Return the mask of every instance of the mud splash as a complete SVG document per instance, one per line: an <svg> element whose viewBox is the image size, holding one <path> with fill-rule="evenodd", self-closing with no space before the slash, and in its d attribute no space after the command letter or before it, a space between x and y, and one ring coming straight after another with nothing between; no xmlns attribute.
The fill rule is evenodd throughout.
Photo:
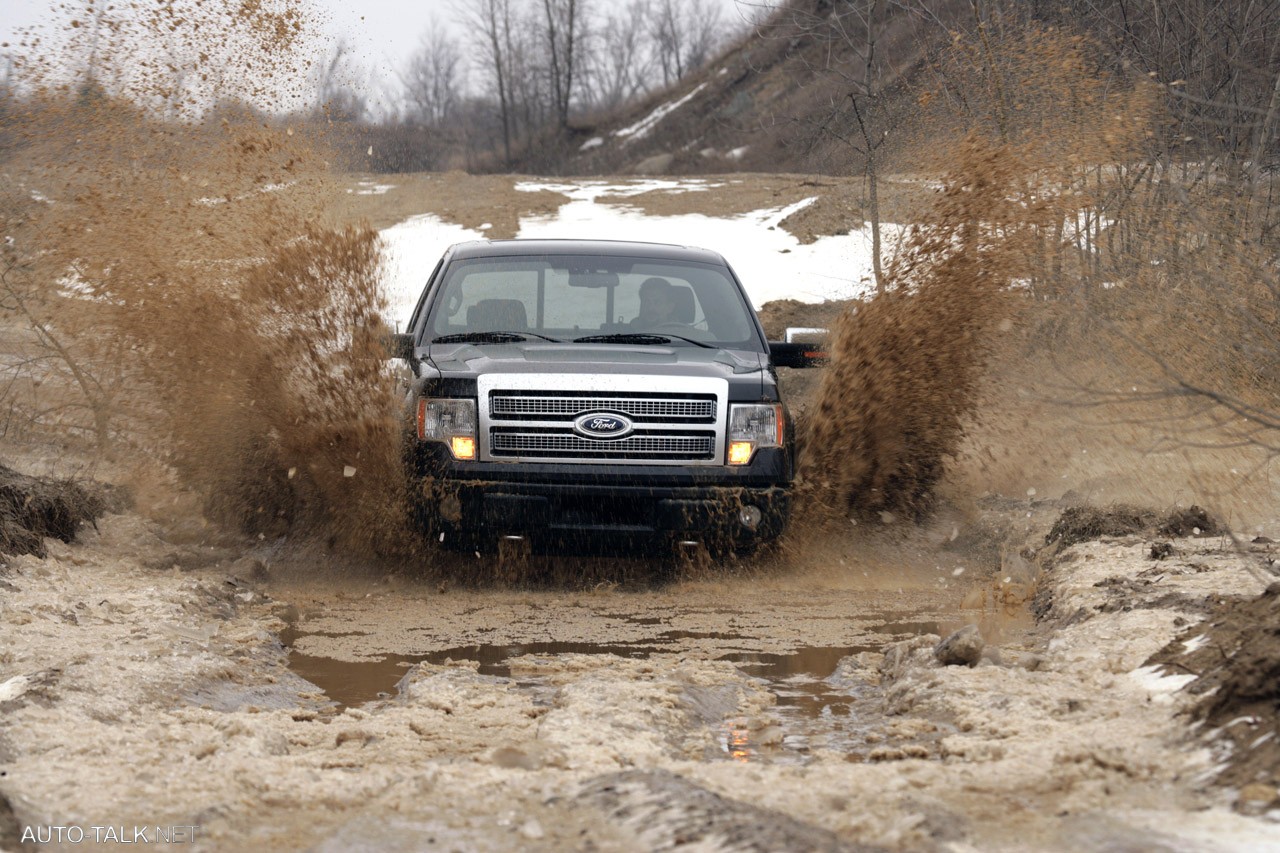
<svg viewBox="0 0 1280 853"><path fill-rule="evenodd" d="M368 227L326 227L329 165L322 128L301 120L265 118L232 99L280 95L277 102L301 104L307 92L308 8L286 2L135 6L65 23L67 52L55 60L32 35L22 64L24 141L16 157L48 203L24 205L20 244L24 314L43 346L75 376L102 452L135 463L138 479L147 482L153 505L166 502L174 491L198 494L204 515L249 533L274 536L302 527L332 541L359 547L404 539L383 534L400 522L404 502L398 492L399 422L392 381L384 369L380 244Z"/></svg>
<svg viewBox="0 0 1280 853"><path fill-rule="evenodd" d="M1028 203L1029 163L1009 146L995 146L972 137L957 151L957 165L945 181L945 189L922 223L912 228L905 249L889 268L890 289L844 313L834 325L830 364L804 422L801 471L806 499L832 515L858 515L891 521L896 517L919 518L929 511L948 456L954 456L965 433L965 420L976 411L979 386L991 347L991 334L1010 320L1008 285L1021 270L1020 224L1046 214L1045 204Z"/></svg>

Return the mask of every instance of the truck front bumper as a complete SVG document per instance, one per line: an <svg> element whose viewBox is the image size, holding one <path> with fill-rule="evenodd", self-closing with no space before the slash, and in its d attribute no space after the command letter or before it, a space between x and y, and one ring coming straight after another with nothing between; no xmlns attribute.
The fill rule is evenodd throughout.
<svg viewBox="0 0 1280 853"><path fill-rule="evenodd" d="M542 549L583 551L594 545L623 540L693 540L714 548L739 550L774 540L784 529L790 509L789 490L777 487L702 486L677 488L635 486L557 485L505 482L439 481L423 484L423 505L430 526L443 535L442 544L464 550L488 550L503 536L520 536Z"/></svg>

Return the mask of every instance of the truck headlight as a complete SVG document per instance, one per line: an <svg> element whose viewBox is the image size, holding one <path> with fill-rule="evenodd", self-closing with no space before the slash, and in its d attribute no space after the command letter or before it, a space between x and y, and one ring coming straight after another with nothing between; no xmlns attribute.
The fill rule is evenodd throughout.
<svg viewBox="0 0 1280 853"><path fill-rule="evenodd" d="M457 398L419 398L417 406L417 433L420 440L441 442L447 445L456 460L473 460L476 455L476 406L474 400Z"/></svg>
<svg viewBox="0 0 1280 853"><path fill-rule="evenodd" d="M745 465L750 462L756 449L763 447L779 447L783 445L784 435L784 422L781 404L734 404L730 406L729 425L728 465Z"/></svg>

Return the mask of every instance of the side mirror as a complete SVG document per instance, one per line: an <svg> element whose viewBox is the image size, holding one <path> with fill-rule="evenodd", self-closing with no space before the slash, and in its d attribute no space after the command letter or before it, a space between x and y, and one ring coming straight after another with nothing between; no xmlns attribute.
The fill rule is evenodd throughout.
<svg viewBox="0 0 1280 853"><path fill-rule="evenodd" d="M413 335L405 333L397 333L386 336L385 340L388 358L400 359L408 361L412 359L414 354L414 340Z"/></svg>
<svg viewBox="0 0 1280 853"><path fill-rule="evenodd" d="M829 355L820 344L810 343L769 341L770 358L775 367L801 368L819 367L827 363Z"/></svg>

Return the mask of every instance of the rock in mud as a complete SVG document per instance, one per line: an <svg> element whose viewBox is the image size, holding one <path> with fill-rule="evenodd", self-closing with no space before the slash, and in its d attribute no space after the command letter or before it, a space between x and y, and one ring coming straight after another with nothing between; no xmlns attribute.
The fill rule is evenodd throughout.
<svg viewBox="0 0 1280 853"><path fill-rule="evenodd" d="M923 649L928 649L938 643L939 637L933 634L926 634L909 639L890 644L884 647L883 657L879 669L882 678L891 681L898 679L906 672L916 652Z"/></svg>
<svg viewBox="0 0 1280 853"><path fill-rule="evenodd" d="M976 625L969 625L956 631L940 642L934 649L934 656L941 664L950 666L954 665L975 666L982 657L985 643Z"/></svg>
<svg viewBox="0 0 1280 853"><path fill-rule="evenodd" d="M667 153L660 153L644 159L633 166L631 170L632 174L642 175L665 174L671 166L674 160L674 155Z"/></svg>
<svg viewBox="0 0 1280 853"><path fill-rule="evenodd" d="M1202 508L1193 504L1190 508L1175 510L1163 521L1157 529L1158 534L1173 537L1210 536L1220 535L1224 531L1221 525Z"/></svg>
<svg viewBox="0 0 1280 853"><path fill-rule="evenodd" d="M845 842L832 832L797 820L784 814L723 797L666 770L634 770L597 777L586 783L577 797L578 803L598 809L636 835L645 849L656 851L698 848L748 853L787 850L852 853L870 853L881 848Z"/></svg>
<svg viewBox="0 0 1280 853"><path fill-rule="evenodd" d="M252 556L244 556L232 563L228 571L231 576L247 580L261 581L269 579L269 568L263 560Z"/></svg>

